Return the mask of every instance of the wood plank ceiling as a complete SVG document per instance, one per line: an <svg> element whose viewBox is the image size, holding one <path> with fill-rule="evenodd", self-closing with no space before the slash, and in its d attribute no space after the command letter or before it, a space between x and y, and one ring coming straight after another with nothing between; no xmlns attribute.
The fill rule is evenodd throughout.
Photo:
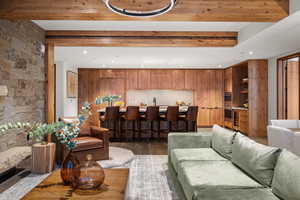
<svg viewBox="0 0 300 200"><path fill-rule="evenodd" d="M107 46L112 47L116 46L121 47L231 47L237 45L237 40L238 32L165 32L143 31L46 31L46 37L47 43L56 46Z"/></svg>
<svg viewBox="0 0 300 200"><path fill-rule="evenodd" d="M162 21L223 21L246 22L275 22L289 15L289 0L178 0L174 9L168 13L160 16L140 19L140 18L125 17L114 13L107 9L102 0L22 0L1 0L0 11L0 18L15 19L42 20L139 20ZM141 5L141 1L149 5L154 5L162 0L146 0L148 1L134 0ZM132 3L132 0L126 0L129 1Z"/></svg>

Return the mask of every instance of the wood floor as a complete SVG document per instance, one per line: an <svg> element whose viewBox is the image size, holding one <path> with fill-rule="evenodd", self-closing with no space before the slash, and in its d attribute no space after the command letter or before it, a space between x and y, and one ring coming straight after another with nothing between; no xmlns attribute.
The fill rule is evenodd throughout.
<svg viewBox="0 0 300 200"><path fill-rule="evenodd" d="M140 142L114 142L110 143L110 146L125 148L130 150L136 155L167 155L167 141L165 140L160 140L162 141Z"/></svg>

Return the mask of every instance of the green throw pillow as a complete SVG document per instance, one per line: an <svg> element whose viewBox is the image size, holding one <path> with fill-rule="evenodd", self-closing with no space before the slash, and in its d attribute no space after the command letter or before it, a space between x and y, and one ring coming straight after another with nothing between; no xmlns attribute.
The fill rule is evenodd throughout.
<svg viewBox="0 0 300 200"><path fill-rule="evenodd" d="M278 159L277 164L275 168L274 176L272 185L272 189L273 193L280 197L280 198L288 200L300 200L300 157L299 157L292 153L286 150L283 150Z"/></svg>
<svg viewBox="0 0 300 200"><path fill-rule="evenodd" d="M265 186L271 186L274 173L274 169L280 152L280 148L271 147L257 143L249 138L238 133L235 138L232 149L232 162L238 166L248 174L260 183Z"/></svg>
<svg viewBox="0 0 300 200"><path fill-rule="evenodd" d="M221 127L217 125L214 125L213 129L212 140L212 148L227 159L231 159L232 149L232 145L235 134L236 133L232 131Z"/></svg>

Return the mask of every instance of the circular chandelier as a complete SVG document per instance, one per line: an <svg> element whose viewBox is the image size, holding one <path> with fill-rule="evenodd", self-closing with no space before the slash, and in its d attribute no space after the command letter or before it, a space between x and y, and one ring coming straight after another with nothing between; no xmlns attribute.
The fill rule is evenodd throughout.
<svg viewBox="0 0 300 200"><path fill-rule="evenodd" d="M122 15L132 17L152 17L156 16L161 15L168 12L173 9L175 5L177 0L170 0L170 3L167 5L161 8L149 11L145 11L131 10L123 8L120 8L111 4L111 0L103 0L106 5L107 8L116 13Z"/></svg>

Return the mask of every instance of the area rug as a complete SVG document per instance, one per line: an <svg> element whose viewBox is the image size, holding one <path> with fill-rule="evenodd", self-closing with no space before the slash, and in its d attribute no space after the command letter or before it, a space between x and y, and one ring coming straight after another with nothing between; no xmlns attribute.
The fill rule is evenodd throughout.
<svg viewBox="0 0 300 200"><path fill-rule="evenodd" d="M133 160L135 156L132 151L129 150L124 148L114 147L109 147L109 160L105 160L99 161L97 162L104 168L108 168L121 167L125 165Z"/></svg>
<svg viewBox="0 0 300 200"><path fill-rule="evenodd" d="M179 199L174 189L174 187L168 175L167 168L167 155L137 155L131 162L127 163L123 166L118 167L126 167L130 168L130 174L128 183L128 187L126 193L126 200L179 200ZM13 186L1 194L0 195L0 200L17 200L21 198L50 174L41 175L31 174L30 175L22 179L17 183Z"/></svg>

